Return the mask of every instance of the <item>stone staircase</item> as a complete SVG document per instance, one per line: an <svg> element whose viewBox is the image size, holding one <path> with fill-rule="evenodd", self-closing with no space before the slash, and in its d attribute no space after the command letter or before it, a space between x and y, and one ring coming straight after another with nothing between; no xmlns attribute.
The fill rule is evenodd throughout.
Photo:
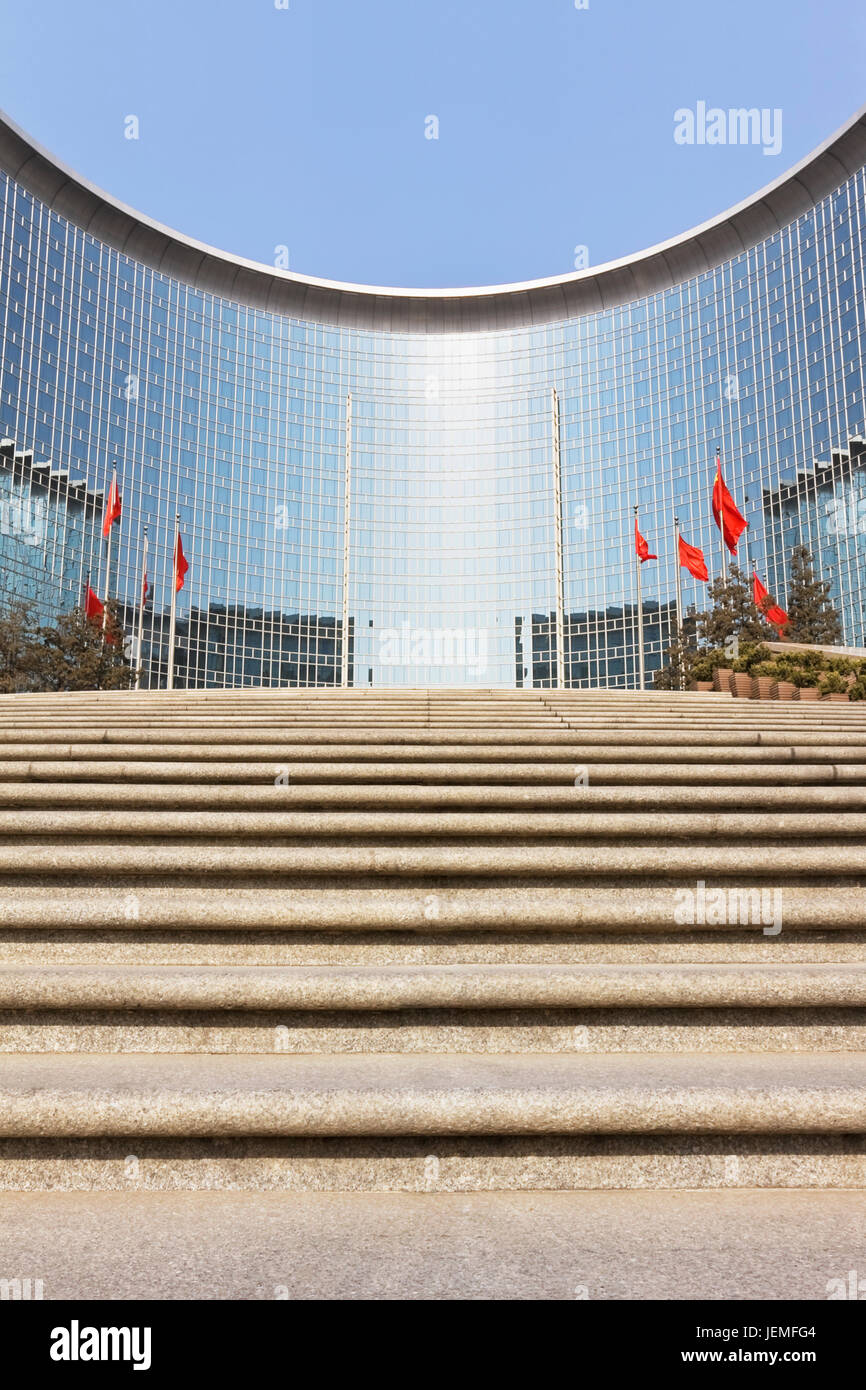
<svg viewBox="0 0 866 1390"><path fill-rule="evenodd" d="M241 1189L458 1191L613 1188L866 1187L866 707L738 702L725 695L602 692L277 690L0 696L0 1186L7 1191Z"/></svg>

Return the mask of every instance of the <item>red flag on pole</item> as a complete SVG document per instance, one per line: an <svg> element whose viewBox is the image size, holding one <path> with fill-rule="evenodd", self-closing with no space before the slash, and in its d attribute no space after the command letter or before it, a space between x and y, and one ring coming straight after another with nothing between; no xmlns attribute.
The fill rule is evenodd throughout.
<svg viewBox="0 0 866 1390"><path fill-rule="evenodd" d="M769 603L769 593L753 570L753 599L759 610L771 625L777 628L780 633L789 621L788 615L780 606Z"/></svg>
<svg viewBox="0 0 866 1390"><path fill-rule="evenodd" d="M175 552L175 591L178 592L184 585L184 578L189 568L189 565L184 555L179 531L177 534Z"/></svg>
<svg viewBox="0 0 866 1390"><path fill-rule="evenodd" d="M647 540L642 536L638 528L637 517L635 517L635 547L636 553L642 563L650 559L657 559L657 556L649 553L648 544Z"/></svg>
<svg viewBox="0 0 866 1390"><path fill-rule="evenodd" d="M148 581L148 575L146 569L144 572L141 600L141 606L144 607L146 605L150 591L150 587Z"/></svg>
<svg viewBox="0 0 866 1390"><path fill-rule="evenodd" d="M720 458L717 457L717 472L712 495L712 507L714 519L723 535L725 543L732 554L736 555L736 549L739 537L748 524L737 508L732 496L723 481Z"/></svg>
<svg viewBox="0 0 866 1390"><path fill-rule="evenodd" d="M121 516L121 499L117 484L116 471L113 477L106 505L104 511L102 534L105 538L109 537L111 525Z"/></svg>
<svg viewBox="0 0 866 1390"><path fill-rule="evenodd" d="M89 585L88 585L84 608L86 618L96 621L102 621L104 613L104 605Z"/></svg>
<svg viewBox="0 0 866 1390"><path fill-rule="evenodd" d="M694 578L706 582L708 581L708 571L703 551L699 548L688 544L680 535L679 540L679 565L686 568Z"/></svg>

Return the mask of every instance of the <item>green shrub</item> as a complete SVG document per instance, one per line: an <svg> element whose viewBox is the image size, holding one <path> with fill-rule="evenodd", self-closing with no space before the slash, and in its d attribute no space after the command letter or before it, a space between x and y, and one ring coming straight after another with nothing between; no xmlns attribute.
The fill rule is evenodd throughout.
<svg viewBox="0 0 866 1390"><path fill-rule="evenodd" d="M790 658L798 664L808 669L815 669L819 670L823 668L827 661L825 654L814 650L795 652L790 653Z"/></svg>
<svg viewBox="0 0 866 1390"><path fill-rule="evenodd" d="M840 657L840 658L827 658L827 669L845 675L856 674L860 665L859 661L855 659Z"/></svg>
<svg viewBox="0 0 866 1390"><path fill-rule="evenodd" d="M707 681L712 679L714 670L726 663L728 659L718 650L708 650L700 653L694 661L692 669L692 678L697 681Z"/></svg>
<svg viewBox="0 0 866 1390"><path fill-rule="evenodd" d="M736 672L741 672L753 674L755 666L772 659L772 654L765 645L756 643L743 643L740 647L739 656L732 664L732 669Z"/></svg>
<svg viewBox="0 0 866 1390"><path fill-rule="evenodd" d="M838 671L830 670L821 676L819 684L819 688L822 694L837 694L846 693L848 689L848 683L844 676Z"/></svg>

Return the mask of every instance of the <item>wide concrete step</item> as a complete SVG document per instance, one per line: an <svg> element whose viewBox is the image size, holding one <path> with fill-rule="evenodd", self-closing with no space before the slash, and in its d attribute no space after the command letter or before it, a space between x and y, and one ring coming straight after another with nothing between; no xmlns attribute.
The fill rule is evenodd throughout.
<svg viewBox="0 0 866 1390"><path fill-rule="evenodd" d="M303 876L396 877L519 879L665 878L685 882L713 877L781 884L793 878L866 878L866 844L790 844L777 837L763 843L759 857L751 846L709 844L685 845L656 844L467 846L459 841L449 845L339 846L242 846L200 842L167 845L160 839L132 844L117 839L82 841L73 844L35 843L22 837L20 843L0 843L0 875L22 877L89 876L101 881L105 875L171 879L214 875L224 877Z"/></svg>
<svg viewBox="0 0 866 1390"><path fill-rule="evenodd" d="M0 1011L0 1054L253 1054L257 1055L424 1054L500 1055L741 1053L866 1052L866 1008L823 1008L536 1009L406 1008L379 1012L339 1007L333 1010L84 1010Z"/></svg>
<svg viewBox="0 0 866 1390"><path fill-rule="evenodd" d="M249 720L230 728L198 722L185 727L171 721L163 725L101 726L78 730L53 724L42 727L29 723L17 728L1 726L0 757L18 757L17 747L42 746L38 756L52 755L51 749L73 746L77 751L97 744L103 757L106 747L143 747L148 757L164 742L169 751L177 747L224 746L231 757L236 746L244 756L258 757L257 749L278 745L303 751L311 745L324 748L329 759L352 757L351 748L392 748L404 758L437 756L442 762L448 759L448 749L455 749L455 759L475 747L481 760L500 747L505 757L513 757L523 747L531 758L541 749L564 749L565 758L575 746L595 747L608 757L644 748L649 751L688 746L702 749L779 748L786 756L791 746L809 748L866 748L866 729L832 726L753 726L704 728L697 724L642 727L637 721L625 721L621 727L488 728L471 730L462 726L374 727L364 723L354 726L335 716L318 726L257 727Z"/></svg>
<svg viewBox="0 0 866 1390"><path fill-rule="evenodd" d="M153 841L229 839L256 840L260 847L290 839L309 844L310 839L363 839L374 847L382 838L424 842L444 837L465 845L480 839L538 843L565 838L573 842L603 840L655 842L659 840L712 841L714 849L727 842L754 841L758 836L775 845L791 840L866 840L866 814L813 811L705 813L566 811L548 813L537 811L504 812L322 811L228 811L78 810L0 810L0 836L10 845L19 837L54 837L82 840L132 838Z"/></svg>
<svg viewBox="0 0 866 1390"><path fill-rule="evenodd" d="M0 1138L119 1137L272 1137L641 1134L849 1134L866 1132L866 1053L691 1054L675 1055L359 1055L75 1055L28 1054L0 1057Z"/></svg>
<svg viewBox="0 0 866 1390"><path fill-rule="evenodd" d="M463 763L473 767L489 764L488 773L511 772L523 779L541 763L554 772L574 778L576 764L586 765L589 770L614 763L622 764L620 744L615 740L605 744L479 746L475 744L446 746L355 744L340 747L332 744L281 742L238 746L202 743L82 743L70 744L20 743L0 745L0 776L14 775L7 770L31 759L36 767L67 760L71 775L79 765L99 761L119 764L152 760L157 768L175 760L180 767L203 762L257 768L265 761L284 763L289 773L305 773L308 765L329 770L337 778L342 767L346 776L356 776L357 765L376 764L370 775L376 778L379 764L394 764L384 775L396 773L405 778L409 768L424 778L432 768L445 775L462 774ZM625 764L633 774L644 765L692 764L721 765L726 769L756 764L827 763L865 765L866 739L853 744L838 745L825 742L813 745L784 744L779 746L707 745L675 743L629 749L629 761Z"/></svg>
<svg viewBox="0 0 866 1390"><path fill-rule="evenodd" d="M581 691L460 689L397 689L393 690L306 688L255 688L224 690L176 690L51 692L36 692L0 696L0 708L51 708L52 702L78 707L105 706L124 710L141 706L150 710L184 708L199 711L225 706L236 709L242 707L294 708L300 706L369 710L399 706L428 708L456 705L473 708L482 703L500 708L517 707L548 709L563 707L598 707L612 709L634 705L641 708L705 706L707 702L704 692L686 692L607 690Z"/></svg>
<svg viewBox="0 0 866 1390"><path fill-rule="evenodd" d="M276 967L174 966L58 966L22 967L0 966L0 1006L1 1010L181 1010L351 1011L549 1009L807 1009L866 1007L866 964L762 964L760 970L743 962L727 965L445 965Z"/></svg>
<svg viewBox="0 0 866 1390"><path fill-rule="evenodd" d="M59 726L55 719L41 727L31 722L0 726L0 754L17 753L21 746L40 748L40 756L52 748L74 745L78 754L83 746L97 746L102 756L118 746L156 747L228 745L253 751L274 744L307 752L311 742L329 758L366 756L371 744L387 755L443 758L476 748L484 752L502 748L504 755L513 756L525 748L527 756L565 757L572 749L585 747L642 749L679 747L681 728L645 728L633 722L614 731L608 724L598 728L504 731L500 728L475 730L436 729L406 730L366 726L360 743L357 730L349 728L286 729L269 725L258 730L251 720L240 721L236 727L209 726L202 721L170 721L158 727L125 724L119 727L84 725L79 727ZM828 744L866 749L866 730L801 728L797 726L720 728L717 720L703 728L689 720L688 737L693 744L710 747L797 747L822 748Z"/></svg>
<svg viewBox="0 0 866 1390"><path fill-rule="evenodd" d="M406 744L467 743L536 744L585 741L639 743L638 734L645 733L649 742L676 742L685 737L696 742L735 744L806 740L863 742L866 737L866 721L824 719L789 721L738 720L734 721L689 719L645 721L626 717L620 720L478 723L435 721L391 722L345 719L336 712L314 722L259 720L249 717L230 722L219 720L90 720L83 726L68 723L59 716L42 720L0 720L5 742L64 740L155 741L161 733L188 740L200 737L202 741L234 740L235 735L248 742L287 741L332 743L369 742Z"/></svg>
<svg viewBox="0 0 866 1390"><path fill-rule="evenodd" d="M548 885L537 883L452 884L442 875L429 883L338 887L318 882L265 886L255 874L250 881L195 885L181 872L157 886L133 879L118 881L109 857L103 854L100 873L91 870L88 882L53 880L37 885L27 881L0 887L0 928L15 930L100 931L389 932L518 934L523 950L537 930L559 933L604 932L609 949L621 933L724 934L734 930L751 934L759 944L771 936L780 944L790 933L817 930L846 933L863 930L864 892L861 884L832 883L776 886L772 878L749 887L743 874L732 884L692 879L683 885L647 880L625 887L615 884Z"/></svg>
<svg viewBox="0 0 866 1390"><path fill-rule="evenodd" d="M476 966L289 968L56 967L45 969L0 967L0 1053L393 1053L609 1053L866 1051L866 966L769 966L758 972L752 967L548 967Z"/></svg>
<svg viewBox="0 0 866 1390"><path fill-rule="evenodd" d="M293 783L275 786L273 780L264 784L216 783L72 782L58 785L50 782L0 782L0 808L16 809L105 808L111 808L220 811L280 810L306 808L312 811L452 812L457 811L484 811L485 815L503 811L597 814L616 812L729 814L734 813L866 812L866 785L801 785L796 787L755 785L708 786L696 784L656 786L541 786L357 784L338 785Z"/></svg>
<svg viewBox="0 0 866 1390"><path fill-rule="evenodd" d="M762 1178L756 1163L742 1161L743 1178L731 1179L724 1155L680 1160L693 1188L700 1168L728 1186L725 1191L514 1191L462 1191L459 1175L481 1167L461 1153L405 1159L402 1191L291 1191L291 1159L271 1178L282 1190L234 1191L238 1162L218 1176L209 1165L212 1191L147 1191L154 1164L142 1162L134 1183L118 1160L116 1182L125 1192L7 1192L0 1238L0 1267L30 1277L30 1296L54 1300L347 1300L430 1301L717 1300L720 1294L755 1300L826 1300L831 1290L851 1291L852 1254L862 1239L862 1197L857 1191L780 1191L747 1184ZM550 1187L546 1164L526 1157L522 1167Z"/></svg>
<svg viewBox="0 0 866 1390"><path fill-rule="evenodd" d="M183 761L114 759L80 760L72 756L59 760L0 760L0 778L5 781L42 781L56 784L78 781L130 781L184 783L265 783L346 784L397 783L441 786L470 785L574 786L579 781L602 786L706 785L709 779L707 762L599 762L585 751L580 759L546 764L471 761L446 763L417 761L385 762L294 761L277 752L269 761L257 762L248 759ZM866 785L866 762L848 761L847 754L840 760L809 760L809 750L801 750L802 756L775 761L758 757L735 763L720 762L712 767L712 782L719 786L740 784L777 786L824 785Z"/></svg>
<svg viewBox="0 0 866 1390"><path fill-rule="evenodd" d="M0 964L35 969L65 964L93 968L108 966L123 969L158 964L183 967L278 967L448 965L591 965L630 964L687 965L749 964L757 973L770 964L866 964L866 945L860 932L841 929L807 928L765 936L753 927L706 928L683 931L564 929L433 931L278 928L273 930L139 927L127 922L123 928L69 927L59 929L0 927Z"/></svg>

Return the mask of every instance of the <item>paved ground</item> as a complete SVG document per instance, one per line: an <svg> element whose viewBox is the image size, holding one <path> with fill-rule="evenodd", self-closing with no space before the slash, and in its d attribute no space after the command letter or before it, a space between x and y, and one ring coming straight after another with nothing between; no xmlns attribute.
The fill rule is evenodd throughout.
<svg viewBox="0 0 866 1390"><path fill-rule="evenodd" d="M194 1192L186 1193L10 1193L0 1198L0 1278L43 1279L45 1299L513 1299L794 1299L827 1300L829 1280L847 1279L852 1269L866 1282L866 1194L858 1191L667 1191L428 1194Z"/></svg>

